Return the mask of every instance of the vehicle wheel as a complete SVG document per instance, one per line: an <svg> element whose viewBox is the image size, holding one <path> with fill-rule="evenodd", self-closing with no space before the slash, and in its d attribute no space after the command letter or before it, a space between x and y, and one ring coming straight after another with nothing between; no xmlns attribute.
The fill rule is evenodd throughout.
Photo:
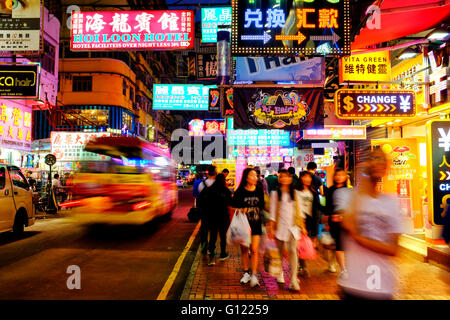
<svg viewBox="0 0 450 320"><path fill-rule="evenodd" d="M13 232L14 234L19 236L23 234L24 233L25 221L25 216L23 213L23 211L21 211L16 214L16 216L15 221L13 227Z"/></svg>

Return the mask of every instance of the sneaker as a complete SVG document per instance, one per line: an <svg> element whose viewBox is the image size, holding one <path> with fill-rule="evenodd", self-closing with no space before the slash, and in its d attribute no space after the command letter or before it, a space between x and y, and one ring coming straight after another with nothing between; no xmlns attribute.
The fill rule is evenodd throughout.
<svg viewBox="0 0 450 320"><path fill-rule="evenodd" d="M258 280L256 276L256 275L253 274L251 277L250 283L250 287L254 288L255 287L259 286L260 285Z"/></svg>
<svg viewBox="0 0 450 320"><path fill-rule="evenodd" d="M208 266L212 266L216 264L215 257L214 255L210 255L209 259Z"/></svg>
<svg viewBox="0 0 450 320"><path fill-rule="evenodd" d="M284 276L283 272L281 272L277 278L277 283L282 284L284 284L285 283Z"/></svg>
<svg viewBox="0 0 450 320"><path fill-rule="evenodd" d="M338 277L338 280L344 280L348 278L348 275L347 270L342 270L344 271L341 271Z"/></svg>
<svg viewBox="0 0 450 320"><path fill-rule="evenodd" d="M224 253L226 254L221 254L219 257L220 260L223 261L231 257L230 256L228 253Z"/></svg>
<svg viewBox="0 0 450 320"><path fill-rule="evenodd" d="M289 287L289 290L296 291L300 291L300 287L298 279L294 279L296 280L291 280Z"/></svg>
<svg viewBox="0 0 450 320"><path fill-rule="evenodd" d="M332 273L336 273L337 272L336 268L334 264L330 264L328 271Z"/></svg>
<svg viewBox="0 0 450 320"><path fill-rule="evenodd" d="M247 272L246 271L240 281L241 284L246 284L250 281L251 277L249 273Z"/></svg>

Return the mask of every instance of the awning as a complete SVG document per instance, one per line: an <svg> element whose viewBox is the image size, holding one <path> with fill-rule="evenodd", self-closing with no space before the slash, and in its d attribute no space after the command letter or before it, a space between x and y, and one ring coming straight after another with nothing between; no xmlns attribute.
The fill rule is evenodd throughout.
<svg viewBox="0 0 450 320"><path fill-rule="evenodd" d="M360 49L365 47L400 38L427 30L450 18L450 0L384 0L381 5L381 29L368 29L367 26L361 30L360 34L356 36L354 41L351 46L352 50Z"/></svg>

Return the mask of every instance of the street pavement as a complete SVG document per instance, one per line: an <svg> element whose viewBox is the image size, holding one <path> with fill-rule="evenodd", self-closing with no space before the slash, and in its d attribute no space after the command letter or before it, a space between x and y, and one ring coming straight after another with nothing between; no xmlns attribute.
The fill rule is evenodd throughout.
<svg viewBox="0 0 450 320"><path fill-rule="evenodd" d="M164 286L197 224L187 222L187 213L192 204L192 190L182 190L180 194L180 204L174 212L170 221L156 221L143 226L129 226L83 225L71 219L62 211L63 217L38 220L34 226L27 228L24 236L20 239L15 239L11 233L0 234L0 299L151 299L156 299ZM179 299L198 246L195 241L193 247L188 251L175 280L167 295L166 299ZM71 265L80 266L81 276L81 289L68 290L66 283L69 276L66 269Z"/></svg>
<svg viewBox="0 0 450 320"><path fill-rule="evenodd" d="M283 285L276 283L276 278L264 271L262 251L260 254L259 273L258 277L260 284L260 288L251 288L247 285L240 285L243 270L240 263L240 252L238 247L227 248L231 255L230 259L223 261L217 260L215 266L208 266L208 256L202 254L198 251L194 262L181 299L186 300L269 300L340 300L340 291L337 285L337 274L328 272L328 263L324 258L328 256L324 250L319 250L321 254L318 259L306 263L312 277L305 279L299 277L301 289L299 293L292 292L288 288L290 276L287 258L283 262L284 277L287 282ZM411 299L418 300L450 300L450 273L434 265L422 262L402 252L395 260L398 287L394 299L407 300Z"/></svg>

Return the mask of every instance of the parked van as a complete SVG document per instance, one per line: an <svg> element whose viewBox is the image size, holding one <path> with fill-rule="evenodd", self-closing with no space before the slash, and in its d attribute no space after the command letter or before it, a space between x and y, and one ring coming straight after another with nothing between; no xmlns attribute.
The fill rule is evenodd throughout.
<svg viewBox="0 0 450 320"><path fill-rule="evenodd" d="M20 234L24 232L24 227L28 227L33 225L35 221L35 214L32 199L32 190L29 185L27 180L19 168L15 166L0 164L0 232L13 230L14 233Z"/></svg>

